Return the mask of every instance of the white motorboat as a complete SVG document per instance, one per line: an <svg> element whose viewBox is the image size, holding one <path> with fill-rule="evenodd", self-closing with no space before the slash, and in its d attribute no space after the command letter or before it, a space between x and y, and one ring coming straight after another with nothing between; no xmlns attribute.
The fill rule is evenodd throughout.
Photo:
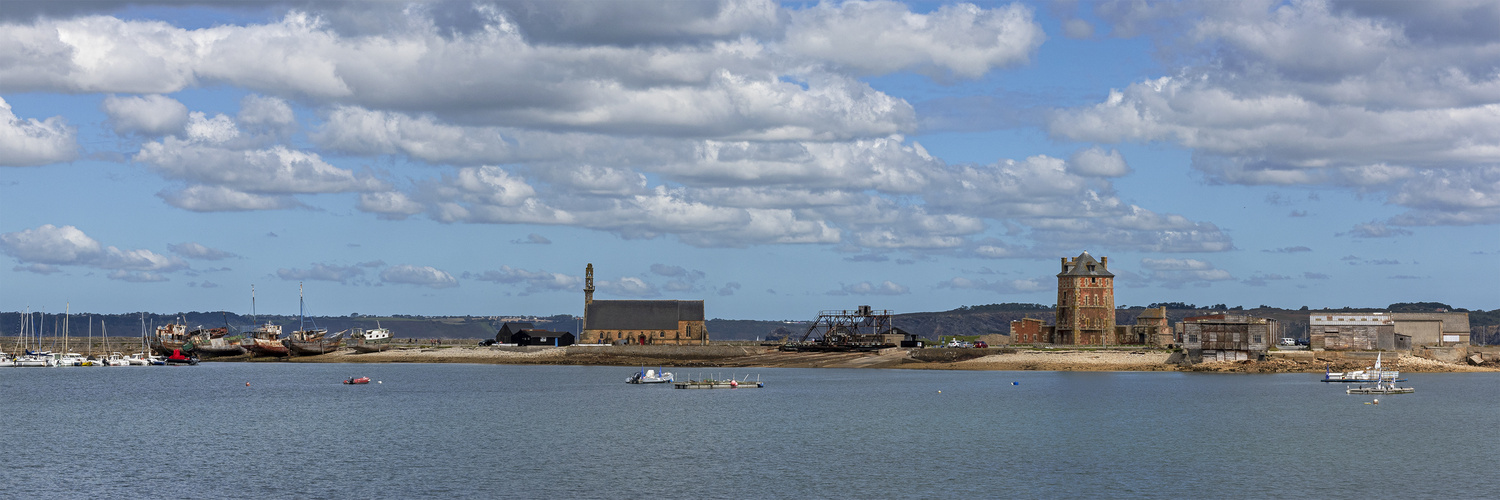
<svg viewBox="0 0 1500 500"><path fill-rule="evenodd" d="M1325 369L1325 378L1321 381L1328 382L1356 383L1363 382L1378 382L1382 380L1394 382L1399 381L1400 374L1399 370L1383 370L1381 357L1382 353L1378 353L1374 366L1363 370L1356 370L1348 372L1332 372Z"/></svg>
<svg viewBox="0 0 1500 500"><path fill-rule="evenodd" d="M627 381L627 383L634 384L668 383L673 381L673 374L670 372L660 372L654 369L644 369L632 375Z"/></svg>

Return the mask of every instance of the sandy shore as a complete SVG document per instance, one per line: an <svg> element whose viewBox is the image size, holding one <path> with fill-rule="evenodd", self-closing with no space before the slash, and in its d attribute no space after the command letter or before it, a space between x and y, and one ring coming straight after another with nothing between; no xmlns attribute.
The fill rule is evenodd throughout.
<svg viewBox="0 0 1500 500"><path fill-rule="evenodd" d="M695 367L881 368L963 370L1120 371L1179 371L1257 373L1321 373L1327 368L1340 371L1366 368L1371 362L1361 359L1346 359L1336 353L1273 358L1264 361L1208 362L1187 366L1169 363L1170 352L1158 350L1018 350L929 350L914 352L904 349L891 349L870 353L803 353L781 352L769 347L755 346L706 348L701 352L688 348L672 353L602 347L462 347L401 348L379 353L356 354L349 350L318 356L289 358L290 362L370 363L453 363ZM1493 372L1500 368L1446 363L1404 354L1387 353L1383 366L1408 372Z"/></svg>

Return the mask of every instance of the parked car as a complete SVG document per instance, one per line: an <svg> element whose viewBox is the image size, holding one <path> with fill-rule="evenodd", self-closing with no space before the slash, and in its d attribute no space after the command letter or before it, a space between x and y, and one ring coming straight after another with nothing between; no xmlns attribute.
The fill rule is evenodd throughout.
<svg viewBox="0 0 1500 500"><path fill-rule="evenodd" d="M974 348L987 348L989 347L986 342L982 341L976 341L974 344Z"/></svg>
<svg viewBox="0 0 1500 500"><path fill-rule="evenodd" d="M480 347L481 346L491 346L497 343L495 339L485 339L479 342Z"/></svg>

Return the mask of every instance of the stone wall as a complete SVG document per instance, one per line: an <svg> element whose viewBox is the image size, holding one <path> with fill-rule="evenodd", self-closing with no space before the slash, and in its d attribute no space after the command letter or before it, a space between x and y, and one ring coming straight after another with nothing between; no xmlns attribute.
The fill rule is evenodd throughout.
<svg viewBox="0 0 1500 500"><path fill-rule="evenodd" d="M693 359L738 357L758 353L763 349L757 345L748 347L711 345L703 346L673 345L629 345L607 346L575 346L566 347L568 355L579 354L606 354L618 356L633 356L671 359L676 358L688 358Z"/></svg>
<svg viewBox="0 0 1500 500"><path fill-rule="evenodd" d="M1466 363L1465 358L1468 357L1468 345L1460 345L1444 347L1434 346L1429 346L1419 347L1414 350L1414 355L1420 357L1448 363L1453 363L1457 364Z"/></svg>

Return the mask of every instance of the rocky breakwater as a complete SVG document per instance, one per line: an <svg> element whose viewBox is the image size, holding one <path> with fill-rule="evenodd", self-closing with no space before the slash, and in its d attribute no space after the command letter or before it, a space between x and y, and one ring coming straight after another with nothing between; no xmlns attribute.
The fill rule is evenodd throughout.
<svg viewBox="0 0 1500 500"><path fill-rule="evenodd" d="M1287 352L1274 352L1263 361L1240 361L1206 362L1183 367L1183 371L1229 373L1322 373L1326 371L1340 372L1365 369L1373 366L1377 353L1367 352L1291 351ZM1413 373L1480 372L1500 371L1496 366L1475 366L1403 353L1385 352L1379 354L1384 369Z"/></svg>
<svg viewBox="0 0 1500 500"><path fill-rule="evenodd" d="M902 364L903 368L951 369L958 370L1032 370L1055 371L1173 371L1178 367L1167 362L1172 353L1160 350L1122 350L1110 349L1088 350L1051 349L1035 350L1017 350L1003 349L975 358L943 362L941 350L928 350L935 353L914 353L912 363ZM933 361L923 361L924 357ZM985 351L975 349L967 351Z"/></svg>

